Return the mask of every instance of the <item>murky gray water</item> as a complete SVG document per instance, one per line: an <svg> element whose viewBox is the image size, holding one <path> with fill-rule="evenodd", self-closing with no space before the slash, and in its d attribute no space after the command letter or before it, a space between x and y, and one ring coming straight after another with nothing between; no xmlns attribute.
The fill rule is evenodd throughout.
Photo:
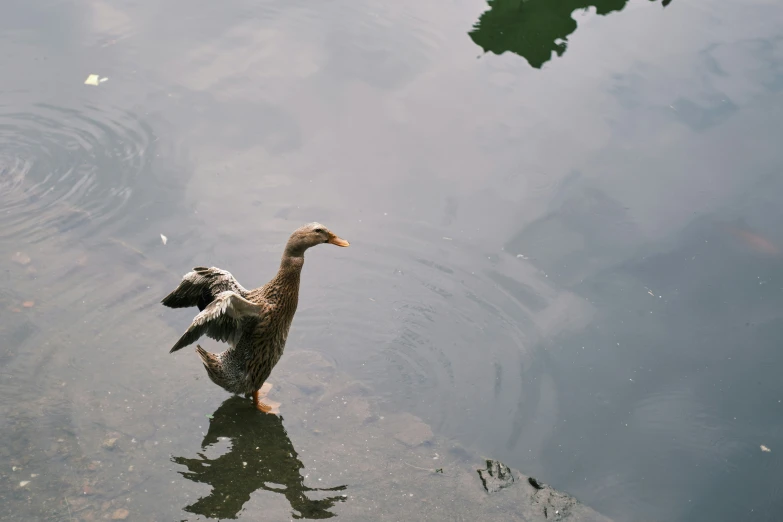
<svg viewBox="0 0 783 522"><path fill-rule="evenodd" d="M8 520L97 520L106 515L142 520L225 518L394 518L405 509L406 477L383 483L372 458L385 438L411 442L423 429L396 433L416 414L438 435L473 453L498 457L619 520L777 520L781 511L783 282L783 151L783 5L766 0L673 2L571 1L370 2L39 1L10 0L0 7L0 430L0 500ZM308 253L299 305L285 356L271 377L284 419L260 418L210 383L193 352L167 353L195 312L164 309L158 302L193 265L215 265L229 270L248 288L273 276L286 237L295 227L317 219L353 244L349 249L319 247ZM89 73L108 79L96 86L83 84ZM342 449L361 439L366 455Z"/></svg>

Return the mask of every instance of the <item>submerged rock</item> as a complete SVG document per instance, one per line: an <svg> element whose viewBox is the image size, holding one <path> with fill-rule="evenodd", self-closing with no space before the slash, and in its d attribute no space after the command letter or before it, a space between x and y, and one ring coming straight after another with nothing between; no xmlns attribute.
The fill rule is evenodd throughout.
<svg viewBox="0 0 783 522"><path fill-rule="evenodd" d="M433 433L429 425L422 421L420 418L408 413L401 413L389 417L386 424L391 427L395 439L408 447L416 447L431 441L433 437Z"/></svg>
<svg viewBox="0 0 783 522"><path fill-rule="evenodd" d="M560 521L564 520L573 521L608 522L608 519L588 508L569 495L554 489L531 476L524 479L522 474L513 470L501 462L493 459L486 459L486 468L477 470L486 493L494 494L506 488L507 490L497 496L508 496L505 500L515 503L518 516L524 514L524 520Z"/></svg>
<svg viewBox="0 0 783 522"><path fill-rule="evenodd" d="M511 486L514 482L514 478L510 468L497 460L486 459L486 469L481 469L477 470L483 484L485 490L489 493L494 493L504 488Z"/></svg>

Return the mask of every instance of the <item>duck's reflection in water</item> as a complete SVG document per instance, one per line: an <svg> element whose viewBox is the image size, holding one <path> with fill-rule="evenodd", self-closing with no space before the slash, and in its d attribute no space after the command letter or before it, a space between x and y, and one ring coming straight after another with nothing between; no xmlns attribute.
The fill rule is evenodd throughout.
<svg viewBox="0 0 783 522"><path fill-rule="evenodd" d="M180 471L181 475L190 480L211 485L213 489L209 495L184 508L188 512L214 518L236 518L238 514L253 492L259 489L279 493L285 496L293 509L292 518L322 519L337 516L328 510L337 502L345 500L344 494L311 501L305 493L313 491L343 491L346 486L327 488L312 488L305 486L301 471L304 466L299 459L279 416L263 414L248 406L248 401L235 396L225 401L215 412L202 443L202 452L198 454L199 458L172 457L173 462L187 467L189 471ZM224 440L230 447L221 455L213 459L208 458L204 453L210 446L214 446Z"/></svg>

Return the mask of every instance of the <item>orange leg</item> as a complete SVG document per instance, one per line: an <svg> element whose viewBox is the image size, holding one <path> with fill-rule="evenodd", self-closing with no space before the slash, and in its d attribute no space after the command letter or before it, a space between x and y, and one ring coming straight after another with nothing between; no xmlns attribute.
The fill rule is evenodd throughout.
<svg viewBox="0 0 783 522"><path fill-rule="evenodd" d="M261 388L253 393L253 404L255 408L265 413L278 414L281 403L267 399L263 401L260 399L265 398L272 386L270 383L264 383Z"/></svg>

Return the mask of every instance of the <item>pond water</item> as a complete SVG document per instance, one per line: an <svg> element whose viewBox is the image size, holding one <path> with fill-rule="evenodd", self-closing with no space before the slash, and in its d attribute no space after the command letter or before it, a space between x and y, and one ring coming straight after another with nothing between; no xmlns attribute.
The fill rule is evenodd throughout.
<svg viewBox="0 0 783 522"><path fill-rule="evenodd" d="M774 1L514 0L427 2L183 1L7 0L0 9L0 431L0 492L5 520L46 520L255 518L260 511L286 517L367 519L365 508L393 520L399 507L376 467L341 447L364 436L367 445L416 422L471 454L491 456L536 477L616 520L777 520L783 507L783 351L783 150L783 4ZM322 246L308 252L297 314L283 359L270 380L284 417L261 418L208 381L195 353L167 351L191 321L194 310L167 310L158 303L194 265L229 269L246 288L261 285L273 275L290 231L317 220L352 243L346 250ZM338 388L345 408L370 407L354 430L318 394Z"/></svg>

